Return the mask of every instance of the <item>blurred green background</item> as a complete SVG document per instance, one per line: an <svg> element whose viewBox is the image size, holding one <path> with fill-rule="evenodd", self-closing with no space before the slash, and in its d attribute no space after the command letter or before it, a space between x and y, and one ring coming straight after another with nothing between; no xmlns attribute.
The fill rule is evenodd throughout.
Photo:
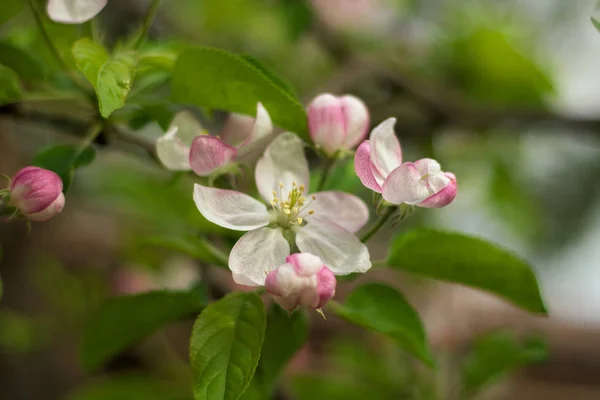
<svg viewBox="0 0 600 400"><path fill-rule="evenodd" d="M275 394L277 399L313 400L318 399L600 399L600 239L600 86L600 36L589 19L595 8L594 0L164 0L150 33L149 52L155 51L163 64L150 66L145 79L136 81L127 105L112 118L134 121L129 128L146 144L156 139L176 109L168 102L170 69L180 49L191 44L217 47L254 57L287 81L305 103L320 92L351 93L363 99L370 109L372 127L390 115L399 119L396 129L407 159L433 157L459 178L459 196L445 209L415 212L402 226L380 232L369 245L373 259L382 259L394 233L418 226L447 228L486 237L515 251L534 264L551 318L534 318L485 293L447 284L427 282L394 272L378 271L369 277L399 284L421 314L438 359L438 368L430 371L389 342L333 318L323 321L312 313L310 338L288 367ZM191 374L186 357L192 318L168 326L91 373L82 369L79 352L86 319L107 297L159 288L184 288L201 278L226 291L234 287L226 271L200 268L189 242L198 233L223 236L217 244L231 247L237 236L205 221L192 203L190 178L175 179L136 145L100 137L96 161L76 171L65 211L51 222L34 225L30 234L22 220L0 223L3 293L0 303L0 400L52 400L191 399ZM3 0L0 15L0 64L28 66L18 70L28 93L18 105L0 107L0 171L9 175L29 163L38 150L56 143L77 143L80 127L91 112L76 96L45 46L29 11L17 0ZM111 0L96 22L101 39L111 47L136 30L149 2ZM370 201L370 192L359 184L351 160L338 164L328 187L350 191ZM67 63L71 63L70 46L88 27L45 23ZM201 114L205 127L216 130L223 124L224 112ZM48 94L39 78L61 89ZM352 284L339 285L341 298Z"/></svg>

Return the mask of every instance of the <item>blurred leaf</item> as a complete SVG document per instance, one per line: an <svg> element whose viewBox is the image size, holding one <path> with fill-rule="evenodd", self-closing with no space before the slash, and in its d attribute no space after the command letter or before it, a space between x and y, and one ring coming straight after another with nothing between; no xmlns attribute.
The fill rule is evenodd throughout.
<svg viewBox="0 0 600 400"><path fill-rule="evenodd" d="M250 382L258 363L265 334L266 314L262 301L256 293L248 292L246 293L233 293L209 305L200 315L195 323L191 337L190 352L191 365L194 371L194 395L197 400L236 400L243 394Z"/></svg>
<svg viewBox="0 0 600 400"><path fill-rule="evenodd" d="M134 130L140 130L152 121L156 122L166 133L174 117L174 112L171 108L169 103L153 102L149 103L135 104L139 108L132 113L128 119L129 126Z"/></svg>
<svg viewBox="0 0 600 400"><path fill-rule="evenodd" d="M421 360L429 366L434 366L435 362L428 346L425 332L418 314L399 291L389 286L379 283L369 283L358 287L350 293L343 305L330 302L330 306L336 314L348 321L383 334L394 340L408 352Z"/></svg>
<svg viewBox="0 0 600 400"><path fill-rule="evenodd" d="M58 145L45 148L36 153L32 162L32 165L44 168L55 172L60 176L63 181L63 192L66 193L70 186L74 170L92 163L95 159L96 155L96 151L92 147L88 147L78 154L79 150L76 146L70 145Z"/></svg>
<svg viewBox="0 0 600 400"><path fill-rule="evenodd" d="M269 69L263 64L251 55L242 55L241 57L246 61L256 68L281 89L286 92L292 97L296 97L297 95L291 86L276 75L273 71Z"/></svg>
<svg viewBox="0 0 600 400"><path fill-rule="evenodd" d="M376 399L381 399L373 394L377 392L377 388L368 387L362 382L358 380L344 379L336 378L332 379L324 376L296 376L292 382L291 389L297 400L315 400L319 399L338 400L362 400L371 398Z"/></svg>
<svg viewBox="0 0 600 400"><path fill-rule="evenodd" d="M43 64L36 58L26 50L9 43L2 41L0 44L0 63L12 69L23 79L31 82L43 80L45 76L45 72Z"/></svg>
<svg viewBox="0 0 600 400"><path fill-rule="evenodd" d="M190 291L183 292L165 291L155 291L136 295L115 297L105 302L95 314L91 315L85 330L81 356L83 365L86 370L92 371L136 341L142 339L167 324L199 312L206 304L206 298L204 293L196 288Z"/></svg>
<svg viewBox="0 0 600 400"><path fill-rule="evenodd" d="M189 389L183 385L178 385L171 383L157 381L156 377L130 376L113 376L105 378L87 383L77 389L67 397L67 400L191 400L192 396L187 393Z"/></svg>
<svg viewBox="0 0 600 400"><path fill-rule="evenodd" d="M24 0L2 0L2 5L0 8L0 25L2 25L20 12L24 4Z"/></svg>
<svg viewBox="0 0 600 400"><path fill-rule="evenodd" d="M528 263L522 260L510 252L484 240L455 233L426 230L417 230L399 236L392 245L388 261L389 265L425 277L463 284L492 292L531 312L543 314L547 314L539 289L535 275Z"/></svg>
<svg viewBox="0 0 600 400"><path fill-rule="evenodd" d="M226 52L222 50L207 48L186 49L177 60L173 74L172 92L174 101L181 103L187 103L202 107L222 109L254 116L257 102L261 102L268 111L274 123L287 130L297 133L305 139L308 139L306 113L301 103L251 63L241 57Z"/></svg>
<svg viewBox="0 0 600 400"><path fill-rule="evenodd" d="M14 103L18 101L22 98L22 91L18 76L15 71L1 64L0 65L0 106L2 105Z"/></svg>
<svg viewBox="0 0 600 400"><path fill-rule="evenodd" d="M220 250L214 248L212 244L208 243L207 241L196 236L181 236L166 235L162 236L155 236L142 238L139 242L140 245L160 246L169 249L188 255L193 258L202 261L219 265L227 265L227 258L223 259L220 254Z"/></svg>
<svg viewBox="0 0 600 400"><path fill-rule="evenodd" d="M279 3L284 17L289 34L292 40L297 40L312 26L313 18L313 12L308 1L290 0L283 0Z"/></svg>
<svg viewBox="0 0 600 400"><path fill-rule="evenodd" d="M0 313L0 348L11 353L27 353L39 349L43 343L44 339L44 334L42 329L38 326L37 321L33 318L24 314L13 311L3 310Z"/></svg>
<svg viewBox="0 0 600 400"><path fill-rule="evenodd" d="M591 21L593 25L596 29L599 33L600 31L600 22L593 17L591 17Z"/></svg>
<svg viewBox="0 0 600 400"><path fill-rule="evenodd" d="M495 331L480 336L476 341L474 347L462 367L462 380L464 389L468 391L474 391L496 380L520 367L532 363L543 361L547 356L547 350L545 342L540 337L529 337L523 343L512 333L505 331Z"/></svg>
<svg viewBox="0 0 600 400"><path fill-rule="evenodd" d="M294 312L291 316L278 305L273 304L267 315L267 326L259 363L249 388L240 399L243 400L262 400L270 397L278 377L288 362L303 345L308 337L308 320L303 312Z"/></svg>
<svg viewBox="0 0 600 400"><path fill-rule="evenodd" d="M82 72L95 89L98 98L100 113L104 118L108 118L112 112L124 106L126 98L133 84L136 70L136 57L133 52L123 51L110 56L102 45L95 43L90 38L85 38L74 43L72 51L75 58L78 69Z"/></svg>

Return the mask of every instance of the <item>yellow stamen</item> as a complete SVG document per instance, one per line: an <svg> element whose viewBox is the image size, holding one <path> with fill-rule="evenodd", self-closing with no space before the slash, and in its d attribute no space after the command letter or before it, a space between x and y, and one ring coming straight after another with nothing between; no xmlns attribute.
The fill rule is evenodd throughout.
<svg viewBox="0 0 600 400"><path fill-rule="evenodd" d="M303 222L303 218L299 217L297 219L298 224L302 224Z"/></svg>

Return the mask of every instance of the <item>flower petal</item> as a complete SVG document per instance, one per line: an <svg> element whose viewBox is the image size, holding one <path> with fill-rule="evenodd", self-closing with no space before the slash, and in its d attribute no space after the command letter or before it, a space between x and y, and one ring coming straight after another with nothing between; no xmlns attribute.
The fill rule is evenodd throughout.
<svg viewBox="0 0 600 400"><path fill-rule="evenodd" d="M337 275L344 275L356 272L366 272L371 266L370 257L367 247L355 236L347 230L334 223L327 220L315 220L309 222L305 225L296 229L296 244L301 251L310 253L320 257L328 268Z"/></svg>
<svg viewBox="0 0 600 400"><path fill-rule="evenodd" d="M264 155L258 162L256 166L255 176L256 182L259 192L264 199L269 202L273 199L272 191L278 193L282 192L285 198L291 190L293 181L299 186L304 184L307 188L309 184L309 176L308 163L304 153L303 142L294 134L287 131L275 138L267 148ZM280 182L284 186L280 190Z"/></svg>
<svg viewBox="0 0 600 400"><path fill-rule="evenodd" d="M177 113L171 123L169 128L177 127L177 136L185 146L190 147L194 139L198 136L206 133L204 130L202 125L192 112L185 110Z"/></svg>
<svg viewBox="0 0 600 400"><path fill-rule="evenodd" d="M206 187L195 183L193 197L197 207L201 214L208 220L218 225L229 229L236 230L246 231L262 227L269 224L272 218L264 204L248 195L236 191Z"/></svg>
<svg viewBox="0 0 600 400"><path fill-rule="evenodd" d="M26 218L32 221L39 222L46 221L60 213L63 209L65 205L65 197L62 191L53 203L43 210L38 212L29 214L25 214Z"/></svg>
<svg viewBox="0 0 600 400"><path fill-rule="evenodd" d="M430 189L433 193L437 193L449 184L450 180L441 170L441 165L435 160L428 158L418 160L414 163L422 177L423 176L426 176L426 181Z"/></svg>
<svg viewBox="0 0 600 400"><path fill-rule="evenodd" d="M230 252L229 261L229 267L233 273L234 281L239 284L251 286L263 286L268 273L285 263L285 258L290 254L290 248L287 240L283 237L281 228L275 228L263 227L249 232L243 235L238 241Z"/></svg>
<svg viewBox="0 0 600 400"><path fill-rule="evenodd" d="M342 147L347 149L351 149L361 142L364 138L366 136L369 125L369 115L368 110L363 101L354 96L348 95L341 97L340 101L346 122L346 135Z"/></svg>
<svg viewBox="0 0 600 400"><path fill-rule="evenodd" d="M270 135L273 130L273 125L270 117L267 111L261 103L257 103L257 112L251 132L241 144L239 147L240 155L246 154L252 152L256 145L260 145L262 139Z"/></svg>
<svg viewBox="0 0 600 400"><path fill-rule="evenodd" d="M456 177L451 172L447 172L443 174L448 180L448 184L436 193L433 195L427 198L422 202L417 205L425 208L440 208L445 206L449 204L453 201L457 194L457 186Z"/></svg>
<svg viewBox="0 0 600 400"><path fill-rule="evenodd" d="M237 156L237 149L228 145L218 138L210 135L200 135L195 138L192 143L189 155L189 163L194 172L200 176L207 176L217 169L225 165Z"/></svg>
<svg viewBox="0 0 600 400"><path fill-rule="evenodd" d="M369 210L365 202L356 196L346 193L338 191L327 191L314 194L315 200L307 207L314 211L314 214L305 216L306 221L312 221L315 219L321 219L325 218L351 232L355 232L362 228L367 222L369 218Z"/></svg>
<svg viewBox="0 0 600 400"><path fill-rule="evenodd" d="M49 16L52 21L70 24L76 24L85 22L95 17L107 4L107 0L49 0L47 7L47 11Z"/></svg>
<svg viewBox="0 0 600 400"><path fill-rule="evenodd" d="M421 175L416 166L412 163L405 163L391 172L384 182L382 194L384 199L394 204L399 204L403 203L412 204L418 204L430 196L426 183L421 179Z"/></svg>
<svg viewBox="0 0 600 400"><path fill-rule="evenodd" d="M371 143L366 139L358 148L356 152L354 161L355 171L364 186L376 192L381 193L382 188L375 178L373 171L371 159Z"/></svg>
<svg viewBox="0 0 600 400"><path fill-rule="evenodd" d="M341 100L329 93L325 93L316 97L308 107L307 113L309 130L312 141L317 145L321 146L327 154L333 154L341 148L345 140L347 131L346 120Z"/></svg>
<svg viewBox="0 0 600 400"><path fill-rule="evenodd" d="M156 147L157 155L164 167L171 170L182 171L191 170L189 159L190 153L190 148L183 143L178 136L178 129L175 125L164 135L156 140Z"/></svg>
<svg viewBox="0 0 600 400"><path fill-rule="evenodd" d="M401 147L394 130L394 126L396 122L396 118L388 118L372 130L370 137L371 149L371 160L373 165L385 180L388 175L402 163L402 154Z"/></svg>

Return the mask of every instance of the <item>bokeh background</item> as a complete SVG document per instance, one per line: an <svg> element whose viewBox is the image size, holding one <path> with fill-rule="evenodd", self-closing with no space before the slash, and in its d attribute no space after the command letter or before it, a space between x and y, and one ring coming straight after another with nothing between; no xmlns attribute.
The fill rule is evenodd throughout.
<svg viewBox="0 0 600 400"><path fill-rule="evenodd" d="M600 399L600 146L600 35L590 21L596 5L588 0L164 0L149 35L175 48L189 44L213 46L255 57L287 81L305 102L323 91L360 96L369 106L373 126L391 115L399 119L396 130L408 159L433 157L458 177L459 194L455 202L441 210L418 210L401 226L380 232L369 244L374 260L383 258L394 234L418 226L450 229L485 237L515 251L534 265L551 317L533 317L486 293L382 270L360 279L380 279L399 285L421 314L440 365L435 371L422 366L390 342L331 317L326 322L311 312L311 337L286 370L275 398L304 400L331 399ZM122 114L138 116L126 141L99 136L97 160L76 172L63 214L48 223L34 224L30 232L21 220L0 223L4 293L0 303L0 400L52 400L191 399L191 374L186 357L192 319L173 324L131 348L98 371L86 373L81 366L79 351L86 320L106 297L161 288L187 288L199 279L210 282L214 297L234 288L227 273L198 264L191 251L162 245L161 238L179 238L199 232L224 237L219 244L232 244L236 236L204 221L193 205L189 178L177 179L157 165L145 151L162 131L158 123L174 111L168 103L168 80L157 79L150 92L141 87ZM79 101L37 98L0 108L0 172L10 175L29 163L37 150L55 143L77 143L82 124L92 111ZM27 8L0 26L0 59L10 57L6 44L31 50L39 69L30 71L33 78L41 72L59 84L64 78L45 47ZM136 29L148 3L142 0L110 1L98 20L105 43L115 44L119 37ZM348 161L338 165L328 187L347 190L370 200ZM85 27L48 24L52 36L65 56ZM225 119L225 112L200 114L208 130L217 131ZM459 389L466 379L476 388L468 394ZM339 285L340 299L353 283Z"/></svg>

